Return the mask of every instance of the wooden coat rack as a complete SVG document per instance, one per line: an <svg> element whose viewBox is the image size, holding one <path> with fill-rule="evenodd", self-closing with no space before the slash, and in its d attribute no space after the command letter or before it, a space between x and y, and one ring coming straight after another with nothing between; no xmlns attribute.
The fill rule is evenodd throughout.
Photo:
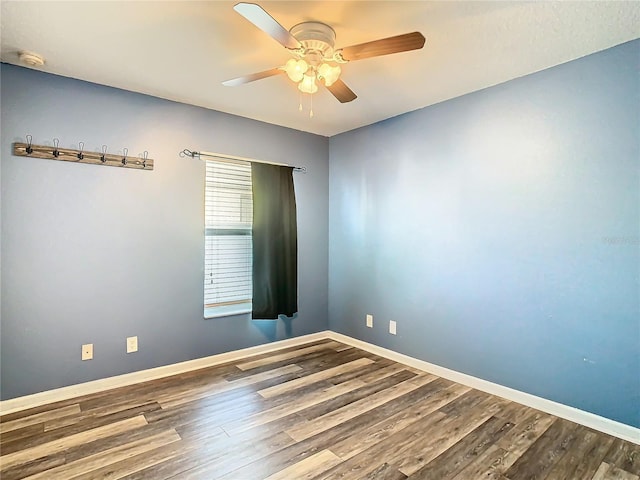
<svg viewBox="0 0 640 480"><path fill-rule="evenodd" d="M80 163L147 170L153 170L154 166L154 160L146 157L147 151L142 158L135 157L131 158L127 156L127 148L123 149L123 155L109 154L106 153L106 146L103 146L103 152L86 152L83 150L84 144L79 142L80 150L72 149L58 148L58 140L54 138L54 146L34 145L30 143L19 143L17 142L13 144L13 154L17 156L31 157L45 159L56 160ZM26 137L30 141L30 134Z"/></svg>

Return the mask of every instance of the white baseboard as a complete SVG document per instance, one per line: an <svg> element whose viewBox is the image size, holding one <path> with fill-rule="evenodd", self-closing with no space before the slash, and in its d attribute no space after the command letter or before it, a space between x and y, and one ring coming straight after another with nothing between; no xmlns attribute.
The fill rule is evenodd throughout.
<svg viewBox="0 0 640 480"><path fill-rule="evenodd" d="M6 414L76 397L165 377L224 363L237 361L250 356L261 354L329 338L328 331L315 333L247 348L178 363L96 380L19 397L0 402L0 414Z"/></svg>
<svg viewBox="0 0 640 480"><path fill-rule="evenodd" d="M332 331L328 331L329 338L412 367L419 369L490 394L498 396L579 424L610 435L635 443L640 445L640 429L575 408L507 387L430 363Z"/></svg>
<svg viewBox="0 0 640 480"><path fill-rule="evenodd" d="M640 429L581 410L449 369L332 331L324 331L316 333L238 350L202 358L97 380L7 400L0 402L0 414L6 414L46 404L142 382L221 364L240 360L247 357L326 339L335 340L392 360L436 375L461 384L528 406L636 444L640 444Z"/></svg>

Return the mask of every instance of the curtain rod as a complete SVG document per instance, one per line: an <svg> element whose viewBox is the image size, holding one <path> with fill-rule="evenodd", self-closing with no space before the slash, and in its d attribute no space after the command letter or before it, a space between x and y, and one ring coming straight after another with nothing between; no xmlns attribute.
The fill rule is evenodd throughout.
<svg viewBox="0 0 640 480"><path fill-rule="evenodd" d="M198 157L204 156L209 157L215 157L224 159L266 164L281 166L292 167L294 171L305 173L307 172L307 167L302 167L292 166L287 164L254 159L250 158L235 156L230 155L211 152L199 151L201 152L185 149L180 152L180 157L189 156L193 158Z"/></svg>

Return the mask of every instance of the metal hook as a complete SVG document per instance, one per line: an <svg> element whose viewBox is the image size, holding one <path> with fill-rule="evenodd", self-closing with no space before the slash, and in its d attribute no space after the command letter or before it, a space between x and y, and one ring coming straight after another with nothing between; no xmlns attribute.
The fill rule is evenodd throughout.
<svg viewBox="0 0 640 480"><path fill-rule="evenodd" d="M58 157L60 153L58 149L59 141L59 139L55 138L53 140L54 148L53 152L53 156L57 158Z"/></svg>
<svg viewBox="0 0 640 480"><path fill-rule="evenodd" d="M148 156L148 151L144 151L143 154L143 160L142 164L143 168L146 168L146 163Z"/></svg>
<svg viewBox="0 0 640 480"><path fill-rule="evenodd" d="M27 142L26 152L27 154L31 154L33 152L32 143L32 135L27 134L26 136Z"/></svg>
<svg viewBox="0 0 640 480"><path fill-rule="evenodd" d="M122 165L127 165L127 158L126 158L128 153L128 149L127 148L123 148L123 153L124 155L122 159Z"/></svg>
<svg viewBox="0 0 640 480"><path fill-rule="evenodd" d="M107 150L107 145L103 145L102 148L102 154L100 157L101 162L104 163L106 162L106 158L105 157Z"/></svg>
<svg viewBox="0 0 640 480"><path fill-rule="evenodd" d="M77 155L78 159L81 160L84 158L83 152L84 146L84 142L79 142L79 145L80 151Z"/></svg>

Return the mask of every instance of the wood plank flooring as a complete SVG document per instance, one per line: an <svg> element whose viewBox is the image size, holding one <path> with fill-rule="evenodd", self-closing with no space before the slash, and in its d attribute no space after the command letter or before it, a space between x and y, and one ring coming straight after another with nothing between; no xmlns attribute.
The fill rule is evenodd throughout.
<svg viewBox="0 0 640 480"><path fill-rule="evenodd" d="M535 410L414 369L337 342L327 340L222 365L9 414L0 418L0 478L5 479L205 479L246 480L351 479L394 480L410 479L501 480L539 479L640 480L640 446L633 444Z"/></svg>

